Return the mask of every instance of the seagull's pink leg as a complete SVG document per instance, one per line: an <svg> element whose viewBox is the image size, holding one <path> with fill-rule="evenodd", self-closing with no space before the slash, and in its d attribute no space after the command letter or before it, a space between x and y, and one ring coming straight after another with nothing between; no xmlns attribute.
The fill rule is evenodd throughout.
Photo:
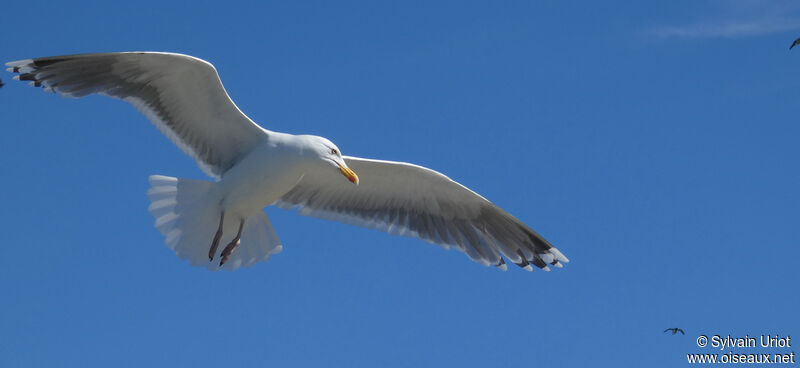
<svg viewBox="0 0 800 368"><path fill-rule="evenodd" d="M244 218L240 222L239 228L237 234L233 240L222 250L221 257L220 266L222 266L226 263L230 256L239 245L244 223Z"/></svg>
<svg viewBox="0 0 800 368"><path fill-rule="evenodd" d="M220 216L219 225L215 235L208 253L209 261L212 261L218 247L220 239L222 235L223 230L224 210Z"/></svg>

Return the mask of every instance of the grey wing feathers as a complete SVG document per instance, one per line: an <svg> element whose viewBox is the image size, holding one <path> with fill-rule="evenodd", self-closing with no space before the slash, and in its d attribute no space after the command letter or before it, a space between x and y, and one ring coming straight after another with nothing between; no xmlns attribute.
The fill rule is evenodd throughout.
<svg viewBox="0 0 800 368"><path fill-rule="evenodd" d="M50 57L23 60L7 63L9 72L19 73L14 79L30 81L30 85L44 87L45 91L53 92L69 97L81 97L91 94L99 94L125 100L133 105L188 155L194 158L202 169L211 176L219 177L236 163L238 159L256 145L264 131L243 114L229 98L213 66L205 61L187 55L146 52L127 52L123 53L88 54Z"/></svg>
<svg viewBox="0 0 800 368"><path fill-rule="evenodd" d="M443 175L430 169L405 163L346 157L347 165L358 174L361 181L356 187L339 177L322 177L307 174L295 188L281 198L275 205L286 209L299 208L300 214L372 228L398 235L414 237L448 248L453 247L465 253L476 262L505 269L504 257L520 267L531 270L530 264L549 271L548 264L560 267L569 260L543 238L520 221L482 197Z"/></svg>

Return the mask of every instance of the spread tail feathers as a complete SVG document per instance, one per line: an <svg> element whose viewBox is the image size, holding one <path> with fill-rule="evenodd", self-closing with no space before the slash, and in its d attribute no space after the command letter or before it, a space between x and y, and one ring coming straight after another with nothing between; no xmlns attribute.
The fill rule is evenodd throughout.
<svg viewBox="0 0 800 368"><path fill-rule="evenodd" d="M209 261L209 249L219 224L221 212L219 202L209 195L216 183L207 181L186 179L155 175L148 178L151 186L147 193L151 203L149 210L155 220L155 226L165 237L165 244L174 251L179 258L189 261L192 266L202 266L215 271L220 269L234 270L240 267L249 267L258 262L266 261L271 255L280 252L282 248L280 241L265 213L260 211L246 219L241 233L241 243L223 266L219 265L220 255L225 245L233 239L238 229L238 221L224 221L221 242L222 246L217 250L213 260Z"/></svg>

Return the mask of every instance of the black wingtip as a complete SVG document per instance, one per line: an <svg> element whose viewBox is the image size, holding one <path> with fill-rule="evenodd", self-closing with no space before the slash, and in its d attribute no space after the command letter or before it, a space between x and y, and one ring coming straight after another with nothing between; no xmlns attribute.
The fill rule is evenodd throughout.
<svg viewBox="0 0 800 368"><path fill-rule="evenodd" d="M1 89L4 85L4 82L3 84L2 79L0 79L0 87Z"/></svg>
<svg viewBox="0 0 800 368"><path fill-rule="evenodd" d="M519 267L524 268L528 266L529 264L529 262L523 258L522 257L522 261L519 263L513 262Z"/></svg>
<svg viewBox="0 0 800 368"><path fill-rule="evenodd" d="M31 81L33 86L37 87L41 87L43 83L39 80L38 80L35 73L25 73L18 75L17 79L21 81Z"/></svg>
<svg viewBox="0 0 800 368"><path fill-rule="evenodd" d="M547 265L540 257L536 256L531 263L535 265L537 267L541 269L545 269L547 266Z"/></svg>
<svg viewBox="0 0 800 368"><path fill-rule="evenodd" d="M794 46L795 46L799 44L800 44L800 38L797 39L793 42L789 48L790 51Z"/></svg>
<svg viewBox="0 0 800 368"><path fill-rule="evenodd" d="M521 258L521 262L519 263L515 262L513 263L519 267L524 268L525 268L530 264L527 260L524 254L521 250L517 249L516 252Z"/></svg>
<svg viewBox="0 0 800 368"><path fill-rule="evenodd" d="M40 68L48 66L57 63L69 60L71 58L67 57L60 56L56 57L48 57L35 59L34 58L32 62L35 67Z"/></svg>
<svg viewBox="0 0 800 368"><path fill-rule="evenodd" d="M35 74L31 73L23 73L25 74L21 74L18 76L18 80L23 81L35 81L36 79Z"/></svg>

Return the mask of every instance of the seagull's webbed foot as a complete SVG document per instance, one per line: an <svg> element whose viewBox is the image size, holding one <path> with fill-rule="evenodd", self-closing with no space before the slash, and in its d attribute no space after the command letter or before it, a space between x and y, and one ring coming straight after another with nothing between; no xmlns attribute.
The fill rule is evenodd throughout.
<svg viewBox="0 0 800 368"><path fill-rule="evenodd" d="M240 222L237 234L231 241L223 250L221 254L220 266L223 266L227 261L231 255L240 244L240 240L244 223L243 218Z"/></svg>
<svg viewBox="0 0 800 368"><path fill-rule="evenodd" d="M223 211L220 216L219 225L214 237L210 248L208 253L209 261L212 261L217 250L222 235L223 229L223 222L225 213Z"/></svg>

